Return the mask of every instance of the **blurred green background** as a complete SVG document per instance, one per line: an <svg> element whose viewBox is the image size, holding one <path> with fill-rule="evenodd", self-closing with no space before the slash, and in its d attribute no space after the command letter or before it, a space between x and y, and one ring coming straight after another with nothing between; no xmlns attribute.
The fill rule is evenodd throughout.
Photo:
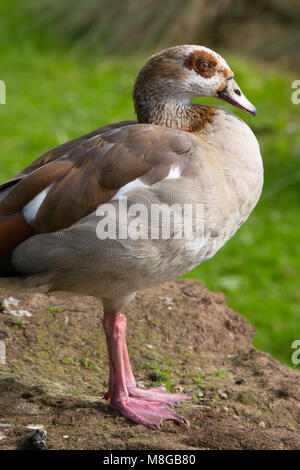
<svg viewBox="0 0 300 470"><path fill-rule="evenodd" d="M6 82L6 105L1 105L1 153L0 182L12 176L48 149L110 122L135 118L131 96L132 86L138 70L148 56L167 46L186 43L207 45L222 54L235 72L237 82L250 100L258 108L258 116L254 118L225 105L229 109L242 117L252 128L260 143L265 169L265 186L260 202L248 221L235 236L214 258L195 269L185 277L197 278L210 289L221 290L227 295L230 306L245 315L258 331L254 341L255 346L270 353L276 358L291 366L292 342L300 337L299 319L300 217L300 137L299 133L300 107L291 102L293 80L300 79L300 10L298 1L242 0L169 0L162 2L155 0L80 0L2 0L0 7L1 57L0 79ZM221 105L215 100L205 99L200 102Z"/></svg>

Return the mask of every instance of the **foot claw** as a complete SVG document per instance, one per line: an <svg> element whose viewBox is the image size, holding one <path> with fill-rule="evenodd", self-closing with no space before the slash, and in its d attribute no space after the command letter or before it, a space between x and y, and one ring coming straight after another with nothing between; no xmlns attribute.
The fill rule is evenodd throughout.
<svg viewBox="0 0 300 470"><path fill-rule="evenodd" d="M190 424L188 420L182 416L180 415L179 417L183 425L184 424L188 426L190 426Z"/></svg>

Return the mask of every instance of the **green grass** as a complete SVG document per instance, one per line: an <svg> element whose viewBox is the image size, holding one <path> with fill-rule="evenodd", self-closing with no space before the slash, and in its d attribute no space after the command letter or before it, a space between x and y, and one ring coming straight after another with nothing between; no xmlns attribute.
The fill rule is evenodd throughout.
<svg viewBox="0 0 300 470"><path fill-rule="evenodd" d="M286 71L275 72L271 68L234 58L226 57L236 74L237 81L248 97L257 107L258 115L255 119L241 112L236 112L250 124L260 142L265 168L265 184L262 198L251 217L230 242L211 260L196 268L186 276L198 279L211 289L224 291L228 298L229 305L247 317L248 321L256 327L258 332L254 341L255 346L269 352L275 357L291 366L292 342L300 337L299 318L300 218L299 214L300 202L299 182L300 178L300 138L299 133L300 107L291 103L291 83L293 79ZM106 58L100 55L87 58L79 52L75 55L65 50L37 44L36 40L27 39L12 45L10 31L6 31L6 39L2 46L0 79L5 81L7 89L6 105L0 105L1 133L1 157L0 178L1 182L12 176L44 152L57 145L108 123L135 117L131 97L132 84L137 71L144 61L144 57L122 57Z"/></svg>

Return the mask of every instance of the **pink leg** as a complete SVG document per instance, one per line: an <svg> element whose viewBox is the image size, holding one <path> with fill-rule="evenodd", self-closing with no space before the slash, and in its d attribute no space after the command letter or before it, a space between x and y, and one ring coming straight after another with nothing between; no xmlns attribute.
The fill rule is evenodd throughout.
<svg viewBox="0 0 300 470"><path fill-rule="evenodd" d="M109 383L109 390L105 397L110 399L110 404L112 408L118 410L126 417L139 424L142 424L151 428L157 428L164 419L171 419L181 423L186 423L185 419L177 415L165 405L168 402L174 403L191 397L180 394L174 395L165 393L156 389L146 391L137 388L136 383L131 368L127 349L125 332L126 328L126 318L121 313L113 314L104 313L104 327L106 335L108 349L110 370Z"/></svg>

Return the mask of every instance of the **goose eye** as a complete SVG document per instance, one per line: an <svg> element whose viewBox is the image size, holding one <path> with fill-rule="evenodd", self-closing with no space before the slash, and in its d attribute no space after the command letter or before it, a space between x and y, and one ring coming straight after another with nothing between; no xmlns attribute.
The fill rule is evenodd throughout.
<svg viewBox="0 0 300 470"><path fill-rule="evenodd" d="M205 71L211 68L211 66L209 62L200 62L198 65L200 69L201 70Z"/></svg>

